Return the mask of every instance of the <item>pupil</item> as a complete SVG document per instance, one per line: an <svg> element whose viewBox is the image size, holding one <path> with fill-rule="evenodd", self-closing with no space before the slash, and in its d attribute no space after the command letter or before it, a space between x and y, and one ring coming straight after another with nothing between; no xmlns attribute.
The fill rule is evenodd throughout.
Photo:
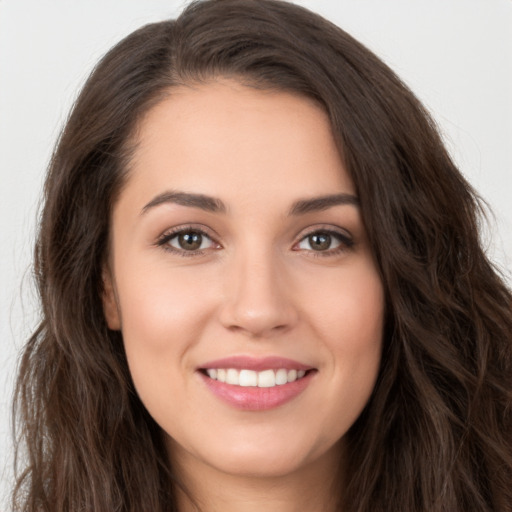
<svg viewBox="0 0 512 512"><path fill-rule="evenodd" d="M314 234L309 237L311 246L315 250L320 251L329 249L331 242L331 236L328 234L323 233L319 234Z"/></svg>
<svg viewBox="0 0 512 512"><path fill-rule="evenodd" d="M200 233L188 232L190 233L180 234L178 238L179 244L183 249L190 250L195 250L200 248L202 241L202 236Z"/></svg>

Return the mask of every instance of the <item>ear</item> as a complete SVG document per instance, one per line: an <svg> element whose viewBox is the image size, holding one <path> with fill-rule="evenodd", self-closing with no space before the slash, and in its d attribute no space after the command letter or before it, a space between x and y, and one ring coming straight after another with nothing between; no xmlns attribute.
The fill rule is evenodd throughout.
<svg viewBox="0 0 512 512"><path fill-rule="evenodd" d="M121 324L120 313L114 284L112 274L107 265L104 265L102 273L103 288L102 295L102 299L104 315L109 329L114 330L121 330Z"/></svg>

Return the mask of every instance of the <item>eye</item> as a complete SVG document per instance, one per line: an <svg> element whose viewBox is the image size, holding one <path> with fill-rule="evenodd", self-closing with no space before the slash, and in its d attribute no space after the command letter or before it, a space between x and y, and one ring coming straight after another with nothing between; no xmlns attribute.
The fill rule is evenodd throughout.
<svg viewBox="0 0 512 512"><path fill-rule="evenodd" d="M217 244L204 232L198 229L185 228L174 232L165 234L158 242L158 245L163 247L169 250L184 253L193 253L208 249L215 248Z"/></svg>
<svg viewBox="0 0 512 512"><path fill-rule="evenodd" d="M322 252L330 254L336 253L346 248L352 247L353 243L350 237L337 232L325 230L319 230L309 234L301 239L297 246L296 246L298 250L312 251L317 252Z"/></svg>

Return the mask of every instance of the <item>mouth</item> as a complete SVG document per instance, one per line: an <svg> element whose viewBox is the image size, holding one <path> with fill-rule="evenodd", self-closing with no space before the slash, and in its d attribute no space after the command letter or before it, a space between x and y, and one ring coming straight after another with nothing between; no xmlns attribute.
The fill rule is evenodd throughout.
<svg viewBox="0 0 512 512"><path fill-rule="evenodd" d="M310 366L288 359L273 357L262 358L262 359L238 356L210 362L197 370L209 390L218 398L229 405L238 409L248 411L260 411L276 408L296 398L309 386L318 370Z"/></svg>
<svg viewBox="0 0 512 512"><path fill-rule="evenodd" d="M234 386L249 387L270 388L283 385L294 382L303 378L313 370L293 369L280 368L276 370L274 369L268 369L261 371L257 371L249 369L225 368L206 368L199 371L211 379Z"/></svg>

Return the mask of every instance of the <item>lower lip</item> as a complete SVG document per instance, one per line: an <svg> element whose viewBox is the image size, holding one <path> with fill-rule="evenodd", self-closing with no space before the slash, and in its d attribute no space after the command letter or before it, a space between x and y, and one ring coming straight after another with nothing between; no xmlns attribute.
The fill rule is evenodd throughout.
<svg viewBox="0 0 512 512"><path fill-rule="evenodd" d="M268 388L252 387L246 387L227 384L210 378L202 373L200 374L209 390L223 401L236 408L249 411L262 411L276 408L292 400L302 393L310 383L314 372L310 371L303 377L293 382Z"/></svg>

